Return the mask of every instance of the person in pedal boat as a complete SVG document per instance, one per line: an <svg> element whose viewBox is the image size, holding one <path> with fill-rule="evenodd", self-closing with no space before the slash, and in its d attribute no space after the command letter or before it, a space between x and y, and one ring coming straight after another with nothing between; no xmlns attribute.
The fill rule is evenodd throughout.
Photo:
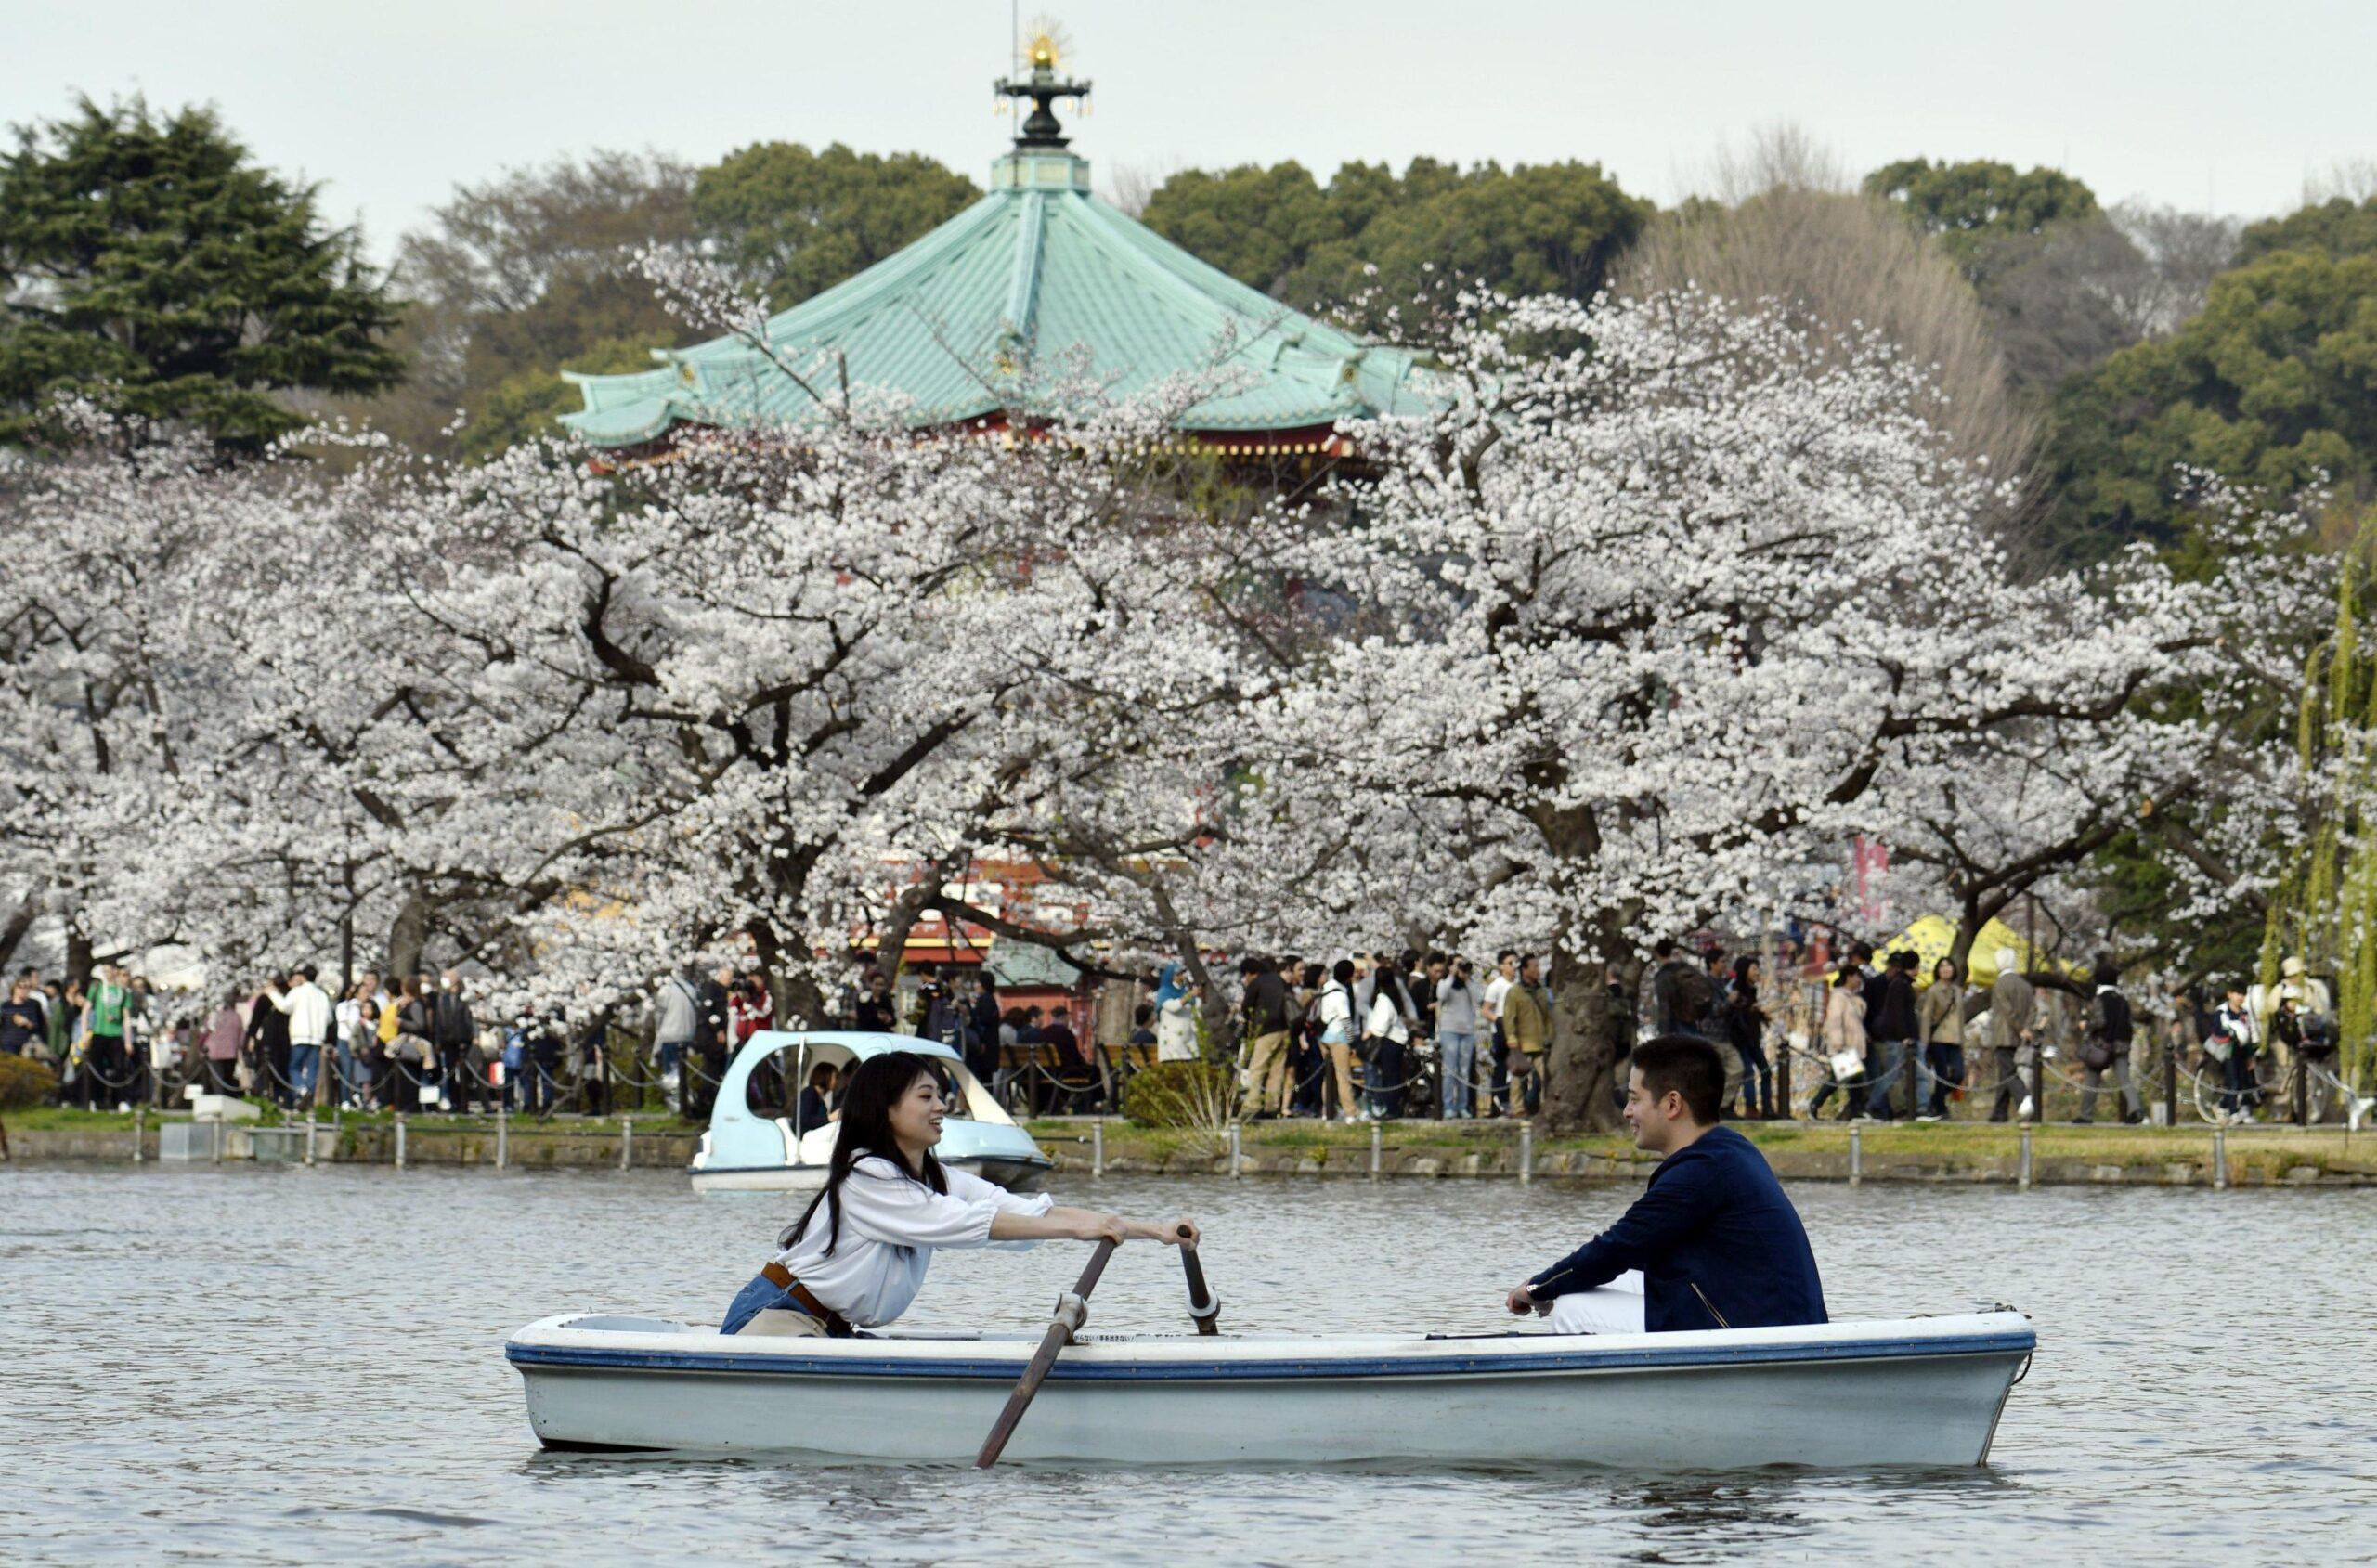
<svg viewBox="0 0 2377 1568"><path fill-rule="evenodd" d="M845 1080L837 1143L825 1186L779 1241L783 1250L734 1300L721 1327L724 1334L846 1335L895 1321L913 1302L937 1249L1032 1244L1049 1238L1121 1241L1135 1238L1194 1246L1199 1232L1187 1219L1162 1225L1089 1210L1056 1206L1047 1195L1020 1196L963 1171L945 1169L931 1152L941 1139L945 1107L941 1078L928 1058L906 1052L888 1052L861 1062Z"/></svg>
<svg viewBox="0 0 2377 1568"><path fill-rule="evenodd" d="M1637 1147L1663 1156L1645 1190L1617 1223L1569 1256L1511 1290L1506 1303L1513 1314L1545 1312L1555 1333L1627 1333L1818 1324L1828 1321L1817 1269L1800 1218L1756 1147L1733 1129L1717 1125L1726 1080L1715 1045L1695 1036L1669 1034L1642 1044L1633 1054L1625 1113Z"/></svg>

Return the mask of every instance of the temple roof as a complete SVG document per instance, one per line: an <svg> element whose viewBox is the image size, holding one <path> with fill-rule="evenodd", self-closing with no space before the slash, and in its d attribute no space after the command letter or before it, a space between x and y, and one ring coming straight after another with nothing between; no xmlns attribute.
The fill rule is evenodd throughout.
<svg viewBox="0 0 2377 1568"><path fill-rule="evenodd" d="M1055 356L1079 351L1116 398L1179 375L1242 368L1227 391L1195 406L1176 421L1183 431L1245 434L1312 431L1344 419L1415 410L1422 405L1409 352L1369 344L1282 305L1189 254L1090 193L1087 162L1046 136L1020 145L994 163L987 195L887 260L768 320L769 356L736 337L656 354L656 369L621 375L564 374L580 388L585 407L563 421L598 447L649 442L680 422L735 428L799 421L814 405L783 365L802 370L843 356L851 386L892 389L909 397L917 427L959 423L1033 405L1032 386L1055 375Z"/></svg>

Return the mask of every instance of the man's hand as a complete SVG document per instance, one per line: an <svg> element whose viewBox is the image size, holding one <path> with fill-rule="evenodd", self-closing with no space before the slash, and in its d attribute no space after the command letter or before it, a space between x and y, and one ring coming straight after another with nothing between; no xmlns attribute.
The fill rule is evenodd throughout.
<svg viewBox="0 0 2377 1568"><path fill-rule="evenodd" d="M1524 1283L1511 1289L1506 1303L1509 1312L1514 1315L1524 1315L1536 1308L1537 1304L1528 1285Z"/></svg>

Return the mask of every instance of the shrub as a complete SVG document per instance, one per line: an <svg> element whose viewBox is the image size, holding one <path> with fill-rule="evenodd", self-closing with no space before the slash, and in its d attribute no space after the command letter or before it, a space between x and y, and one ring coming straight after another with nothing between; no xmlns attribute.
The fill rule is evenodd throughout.
<svg viewBox="0 0 2377 1568"><path fill-rule="evenodd" d="M58 1089L58 1076L47 1066L28 1056L0 1054L0 1112L29 1108L45 1103Z"/></svg>
<svg viewBox="0 0 2377 1568"><path fill-rule="evenodd" d="M0 1118L8 1110L27 1108L45 1103L56 1093L58 1077L46 1065L23 1056L0 1054ZM0 1159L9 1158L5 1121L0 1121Z"/></svg>
<svg viewBox="0 0 2377 1568"><path fill-rule="evenodd" d="M1152 1128L1186 1128L1208 1132L1227 1125L1236 1108L1236 1076L1230 1069L1202 1061L1160 1062L1131 1076L1122 1097L1122 1113L1136 1125Z"/></svg>

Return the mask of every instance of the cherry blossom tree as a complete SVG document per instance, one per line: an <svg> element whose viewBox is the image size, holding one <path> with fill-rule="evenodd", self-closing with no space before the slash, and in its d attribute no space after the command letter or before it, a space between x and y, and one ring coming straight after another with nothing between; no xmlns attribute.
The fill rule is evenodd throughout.
<svg viewBox="0 0 2377 1568"><path fill-rule="evenodd" d="M1556 1024L1546 1109L1554 1124L1608 1124L1613 1102L1604 965L1629 983L1650 940L1731 908L1767 908L1782 880L1854 832L1891 824L1903 801L1932 801L1974 739L2030 727L2110 722L2191 642L2187 593L2164 573L2019 582L1979 525L1991 486L1946 453L1924 377L1877 338L1822 353L1789 321L1684 291L1615 305L1471 299L1446 343L1444 407L1429 417L1365 424L1357 434L1376 472L1340 486L1341 517L1305 532L1291 569L1359 608L1358 627L1280 687L1266 716L1282 763L1345 781L1352 834L1403 867L1453 929L1524 933L1551 953Z"/></svg>

